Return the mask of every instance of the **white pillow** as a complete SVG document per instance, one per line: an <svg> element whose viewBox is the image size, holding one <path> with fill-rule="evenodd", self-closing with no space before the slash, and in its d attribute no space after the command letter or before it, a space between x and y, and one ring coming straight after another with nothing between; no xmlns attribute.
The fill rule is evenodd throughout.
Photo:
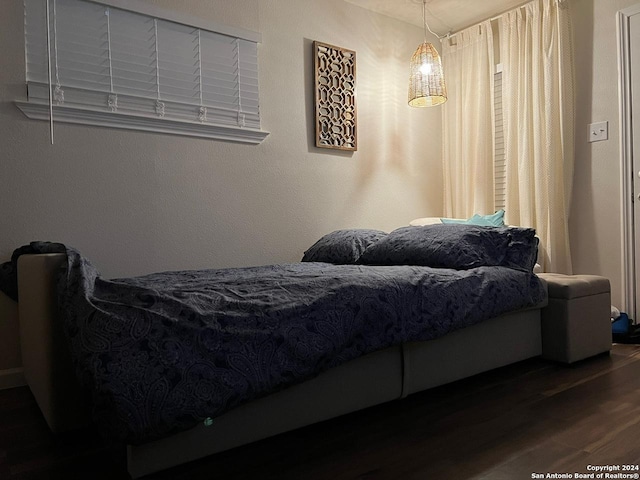
<svg viewBox="0 0 640 480"><path fill-rule="evenodd" d="M441 224L442 222L440 217L425 217L421 218L415 219L410 222L410 226L421 226L437 224Z"/></svg>

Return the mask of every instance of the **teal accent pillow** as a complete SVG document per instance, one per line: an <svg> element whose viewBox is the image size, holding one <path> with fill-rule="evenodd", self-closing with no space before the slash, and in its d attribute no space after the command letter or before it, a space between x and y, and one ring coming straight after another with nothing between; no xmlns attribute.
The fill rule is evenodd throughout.
<svg viewBox="0 0 640 480"><path fill-rule="evenodd" d="M505 225L504 221L504 217L505 211L501 209L495 213L490 215L482 215L476 214L467 220L462 220L446 218L441 218L442 224L464 224L482 226L494 226L499 227Z"/></svg>

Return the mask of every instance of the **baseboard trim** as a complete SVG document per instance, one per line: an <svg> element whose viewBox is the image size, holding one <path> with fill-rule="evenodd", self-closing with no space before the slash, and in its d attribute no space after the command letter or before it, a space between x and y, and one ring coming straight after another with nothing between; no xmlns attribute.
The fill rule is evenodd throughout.
<svg viewBox="0 0 640 480"><path fill-rule="evenodd" d="M22 367L18 368L0 370L0 390L8 389L27 385L26 380L24 376L24 372Z"/></svg>

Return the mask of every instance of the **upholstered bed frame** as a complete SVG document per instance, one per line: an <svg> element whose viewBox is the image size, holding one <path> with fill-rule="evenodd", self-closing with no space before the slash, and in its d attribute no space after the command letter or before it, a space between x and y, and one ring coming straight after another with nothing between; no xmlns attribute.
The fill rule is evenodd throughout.
<svg viewBox="0 0 640 480"><path fill-rule="evenodd" d="M190 430L142 445L128 446L128 470L134 478L280 433L402 397L416 392L539 355L568 362L609 350L611 345L609 318L609 282L601 277L591 277L599 287L580 290L593 293L585 307L597 319L580 341L589 343L567 356L566 336L570 334L557 327L567 313L567 305L556 299L550 299L551 310L544 305L500 316L431 341L404 344L370 354L328 371L311 380L238 407L217 418L209 425L201 424ZM20 332L25 377L52 431L58 432L89 424L88 411L82 400L84 396L76 382L58 317L55 295L54 273L65 259L65 254L21 255L18 265ZM562 280L557 277L549 280L563 296Z"/></svg>

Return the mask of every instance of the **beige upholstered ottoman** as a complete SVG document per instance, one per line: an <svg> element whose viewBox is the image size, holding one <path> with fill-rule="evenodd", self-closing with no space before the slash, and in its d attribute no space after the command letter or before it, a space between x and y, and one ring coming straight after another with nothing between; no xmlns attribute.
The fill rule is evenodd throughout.
<svg viewBox="0 0 640 480"><path fill-rule="evenodd" d="M610 284L607 278L591 275L565 275L548 273L538 275L547 282L549 295L548 306L542 310L542 358L569 363L611 350L612 339L610 313Z"/></svg>

